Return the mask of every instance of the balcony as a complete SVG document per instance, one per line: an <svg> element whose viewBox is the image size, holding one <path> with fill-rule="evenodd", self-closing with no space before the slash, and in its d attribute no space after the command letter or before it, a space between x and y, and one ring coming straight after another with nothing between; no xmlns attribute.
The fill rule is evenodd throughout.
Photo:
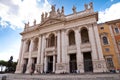
<svg viewBox="0 0 120 80"><path fill-rule="evenodd" d="M24 58L28 58L29 56L29 52L25 52L23 56Z"/></svg>
<svg viewBox="0 0 120 80"><path fill-rule="evenodd" d="M56 50L56 47L48 47L44 50L47 52L51 52Z"/></svg>
<svg viewBox="0 0 120 80"><path fill-rule="evenodd" d="M91 45L88 41L87 43L82 43L80 47L82 52L91 51Z"/></svg>
<svg viewBox="0 0 120 80"><path fill-rule="evenodd" d="M36 50L34 51L32 51L31 56L33 57L37 57L37 55L38 51Z"/></svg>
<svg viewBox="0 0 120 80"><path fill-rule="evenodd" d="M77 48L76 45L70 45L72 46L68 46L67 51L68 49L68 54L71 53L76 53L77 52Z"/></svg>

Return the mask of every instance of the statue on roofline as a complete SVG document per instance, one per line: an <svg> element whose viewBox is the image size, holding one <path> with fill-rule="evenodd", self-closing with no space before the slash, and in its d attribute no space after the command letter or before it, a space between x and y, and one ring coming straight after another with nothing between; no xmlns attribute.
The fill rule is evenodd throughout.
<svg viewBox="0 0 120 80"><path fill-rule="evenodd" d="M64 15L64 7L62 5L61 15Z"/></svg>
<svg viewBox="0 0 120 80"><path fill-rule="evenodd" d="M85 10L89 9L88 8L88 4L84 4Z"/></svg>
<svg viewBox="0 0 120 80"><path fill-rule="evenodd" d="M76 7L74 5L72 9L74 14L76 13Z"/></svg>
<svg viewBox="0 0 120 80"><path fill-rule="evenodd" d="M41 21L44 21L44 13L42 13L41 17Z"/></svg>
<svg viewBox="0 0 120 80"><path fill-rule="evenodd" d="M93 3L91 2L89 3L90 9L93 9Z"/></svg>
<svg viewBox="0 0 120 80"><path fill-rule="evenodd" d="M34 23L35 26L36 24L36 20L35 19L33 23Z"/></svg>

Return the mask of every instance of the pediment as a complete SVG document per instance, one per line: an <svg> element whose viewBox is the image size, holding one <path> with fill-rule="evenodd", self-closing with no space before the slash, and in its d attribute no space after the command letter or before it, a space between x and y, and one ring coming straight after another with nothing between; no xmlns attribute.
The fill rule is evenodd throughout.
<svg viewBox="0 0 120 80"><path fill-rule="evenodd" d="M55 24L65 21L64 19L52 18L50 18L46 20L41 23L40 26L45 26Z"/></svg>

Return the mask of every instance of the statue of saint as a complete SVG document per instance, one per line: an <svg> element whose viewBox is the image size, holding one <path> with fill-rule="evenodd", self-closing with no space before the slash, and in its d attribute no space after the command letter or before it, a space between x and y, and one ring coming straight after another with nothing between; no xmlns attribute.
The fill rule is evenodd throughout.
<svg viewBox="0 0 120 80"><path fill-rule="evenodd" d="M93 9L93 3L91 2L89 3L90 9Z"/></svg>
<svg viewBox="0 0 120 80"><path fill-rule="evenodd" d="M89 9L88 8L88 5L86 4L84 4L85 10Z"/></svg>
<svg viewBox="0 0 120 80"><path fill-rule="evenodd" d="M64 15L64 7L62 6L61 14Z"/></svg>
<svg viewBox="0 0 120 80"><path fill-rule="evenodd" d="M76 13L76 7L74 5L72 9L74 14Z"/></svg>
<svg viewBox="0 0 120 80"><path fill-rule="evenodd" d="M44 13L42 13L41 17L41 21L44 21Z"/></svg>
<svg viewBox="0 0 120 80"><path fill-rule="evenodd" d="M36 25L36 20L34 20L34 25Z"/></svg>
<svg viewBox="0 0 120 80"><path fill-rule="evenodd" d="M51 8L54 13L55 11L55 6L53 4Z"/></svg>

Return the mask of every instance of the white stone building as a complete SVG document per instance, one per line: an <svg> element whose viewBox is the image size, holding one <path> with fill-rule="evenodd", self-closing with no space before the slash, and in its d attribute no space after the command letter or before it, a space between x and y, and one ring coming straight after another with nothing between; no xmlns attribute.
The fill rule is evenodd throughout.
<svg viewBox="0 0 120 80"><path fill-rule="evenodd" d="M31 71L31 66L35 74L36 73L52 73L50 72L59 73L69 73L78 72L82 73L87 72L103 72L107 70L106 67L105 61L102 52L101 45L97 26L98 14L97 12L94 12L92 3L88 3L90 4L85 4L85 10L78 12L77 13L76 8L74 5L72 9L73 13L69 15L64 15L64 8L63 6L61 10L59 9L56 11L54 6L53 5L49 14L47 13L41 15L41 23L37 25L35 20L33 26L29 26L29 23L25 25L24 31L21 33L22 37L21 44L21 48L18 62L16 70L15 74L16 73L30 73Z"/></svg>

